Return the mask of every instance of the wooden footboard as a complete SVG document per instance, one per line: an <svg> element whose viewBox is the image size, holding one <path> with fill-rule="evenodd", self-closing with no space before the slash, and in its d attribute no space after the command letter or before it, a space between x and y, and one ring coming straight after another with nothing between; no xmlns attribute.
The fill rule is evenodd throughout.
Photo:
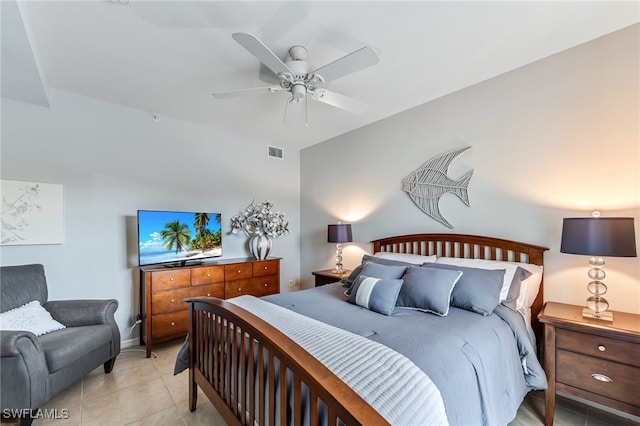
<svg viewBox="0 0 640 426"><path fill-rule="evenodd" d="M348 425L387 425L386 420L356 393L322 364L285 335L258 317L235 305L217 298L202 297L186 299L189 305L189 349L190 410L195 411L197 402L197 386L201 388L228 424L233 425L276 425L278 412L280 424L338 425L340 421ZM266 372L277 372L278 380L274 375Z"/></svg>

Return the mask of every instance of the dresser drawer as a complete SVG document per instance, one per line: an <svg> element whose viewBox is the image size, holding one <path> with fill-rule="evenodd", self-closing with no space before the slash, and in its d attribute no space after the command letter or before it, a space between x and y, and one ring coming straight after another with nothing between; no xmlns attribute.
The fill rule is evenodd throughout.
<svg viewBox="0 0 640 426"><path fill-rule="evenodd" d="M271 275L272 276L258 277L254 278L251 280L249 292L257 296L260 296L277 293L279 292L279 277Z"/></svg>
<svg viewBox="0 0 640 426"><path fill-rule="evenodd" d="M252 267L252 263L239 263L235 264L224 265L225 280L228 281L242 279L251 278L253 274Z"/></svg>
<svg viewBox="0 0 640 426"><path fill-rule="evenodd" d="M187 304L183 300L188 297L189 297L191 288L189 287L168 291L154 292L151 296L152 302L151 311L152 315L167 313L184 310L188 308Z"/></svg>
<svg viewBox="0 0 640 426"><path fill-rule="evenodd" d="M557 382L581 389L609 398L637 406L640 406L640 394L637 389L637 385L640 381L640 368L564 350L558 348L556 359ZM599 380L595 377L599 377L607 381Z"/></svg>
<svg viewBox="0 0 640 426"><path fill-rule="evenodd" d="M178 336L186 334L188 330L188 311L186 310L170 313L151 316L152 328L151 336L155 339L159 339L172 336Z"/></svg>
<svg viewBox="0 0 640 426"><path fill-rule="evenodd" d="M226 300L230 298L250 293L252 279L250 278L248 279L243 279L237 280L230 282L225 282L225 294L224 296Z"/></svg>
<svg viewBox="0 0 640 426"><path fill-rule="evenodd" d="M224 282L219 282L217 283L199 286L195 286L191 288L188 297L197 297L199 296L214 297L223 299L224 297L225 286Z"/></svg>
<svg viewBox="0 0 640 426"><path fill-rule="evenodd" d="M151 272L151 291L154 292L170 289L190 286L191 272L189 269L175 269L177 270L157 271Z"/></svg>
<svg viewBox="0 0 640 426"><path fill-rule="evenodd" d="M605 359L640 367L640 344L623 341L611 338L604 337L562 329L557 329L557 347L563 349Z"/></svg>
<svg viewBox="0 0 640 426"><path fill-rule="evenodd" d="M253 277L273 275L278 273L279 260L265 260L263 261L257 261L253 263Z"/></svg>
<svg viewBox="0 0 640 426"><path fill-rule="evenodd" d="M197 285L213 283L222 282L224 281L224 266L208 266L206 267L201 267L193 268L191 272L191 281L192 285Z"/></svg>
<svg viewBox="0 0 640 426"><path fill-rule="evenodd" d="M155 292L151 294L152 302L151 314L156 314L172 312L188 309L188 304L183 300L190 297L205 296L224 298L224 283L217 283L206 285L182 288L168 291Z"/></svg>

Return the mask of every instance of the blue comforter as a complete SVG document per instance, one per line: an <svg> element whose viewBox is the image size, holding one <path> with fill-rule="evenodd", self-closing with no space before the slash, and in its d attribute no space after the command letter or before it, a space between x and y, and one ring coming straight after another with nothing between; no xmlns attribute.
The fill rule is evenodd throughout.
<svg viewBox="0 0 640 426"><path fill-rule="evenodd" d="M296 312L379 342L401 353L410 359L430 377L442 394L450 425L505 425L513 420L524 397L532 389L546 389L545 373L535 355L535 349L527 333L523 316L500 305L492 315L485 317L475 313L452 307L445 318L416 311L396 309L392 316L385 316L346 302L341 284L332 284L303 291L267 296L262 299Z"/></svg>
<svg viewBox="0 0 640 426"><path fill-rule="evenodd" d="M264 300L381 343L401 353L410 359L430 377L441 393L450 425L505 425L515 418L518 408L527 393L532 389L543 390L547 386L545 374L535 354L535 348L530 339L522 315L503 306L498 306L492 315L486 317L451 306L448 316L442 317L417 311L398 309L389 317L346 302L343 285L336 283L303 291L266 296ZM188 367L188 346L186 341L176 360L175 374Z"/></svg>

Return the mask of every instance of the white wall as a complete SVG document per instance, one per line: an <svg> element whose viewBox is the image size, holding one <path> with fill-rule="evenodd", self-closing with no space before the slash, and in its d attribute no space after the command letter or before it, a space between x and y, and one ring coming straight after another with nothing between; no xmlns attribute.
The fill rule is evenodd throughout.
<svg viewBox="0 0 640 426"><path fill-rule="evenodd" d="M230 218L245 208L252 201L272 200L277 209L283 211L290 222L291 233L274 240L273 256L281 257L281 289L288 292L287 282L299 279L299 155L297 151L285 150L283 160L268 158L266 144L259 141L245 140L211 129L163 117L156 123L149 113L54 90L50 97L52 107L48 108L2 99L1 179L63 184L64 195L65 243L60 245L0 246L0 264L4 266L31 263L44 263L51 299L88 298L116 298L120 303L117 319L124 340L133 339L139 331L127 336L133 315L138 312L139 280L137 265L137 236L136 213L138 209L203 211L222 212L224 258L248 257L245 236L228 234Z"/></svg>
<svg viewBox="0 0 640 426"><path fill-rule="evenodd" d="M545 299L582 305L588 295L586 289L588 264L587 257L559 253L562 217L589 216L593 210L600 210L604 216L635 216L636 240L640 242L640 207L639 50L639 24L473 86L368 126L301 151L302 287L312 286L311 271L331 267L334 261L334 247L326 242L327 223L352 222L355 242L344 249L345 267L355 267L364 252L370 250L369 240L387 236L423 232L451 232L487 235L542 245L550 249L545 256ZM473 147L450 164L449 175L454 180L470 169L476 170L469 187L471 207L467 207L453 194L445 194L440 201L440 212L455 226L452 231L426 216L401 189L401 180L435 155L464 146ZM609 292L606 296L614 310L640 313L640 258L606 258Z"/></svg>

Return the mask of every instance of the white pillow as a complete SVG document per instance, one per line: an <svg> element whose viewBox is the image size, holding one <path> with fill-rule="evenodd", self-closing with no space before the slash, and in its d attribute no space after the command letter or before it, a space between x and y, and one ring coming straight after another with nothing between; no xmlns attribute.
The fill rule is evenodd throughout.
<svg viewBox="0 0 640 426"><path fill-rule="evenodd" d="M28 331L38 336L57 330L65 328L65 326L52 318L51 314L42 307L39 301L33 301L18 308L12 309L0 314L0 330L19 330Z"/></svg>
<svg viewBox="0 0 640 426"><path fill-rule="evenodd" d="M441 257L435 262L446 264L492 270L499 269L505 269L505 272L499 298L500 301L506 300L512 281L518 266L520 266L533 274L521 282L521 287L519 296L516 303L516 308L524 312L531 306L537 295L542 277L542 266L524 263L478 259L469 259L445 257Z"/></svg>
<svg viewBox="0 0 640 426"><path fill-rule="evenodd" d="M518 310L524 313L531 307L538 294L543 275L543 266L531 264L517 264L533 274L523 281L522 280L520 294L517 300L516 305Z"/></svg>
<svg viewBox="0 0 640 426"><path fill-rule="evenodd" d="M438 259L436 255L425 256L423 255L401 253L383 252L379 252L374 254L374 256L385 259L401 261L417 265L421 265L426 262L434 262Z"/></svg>

